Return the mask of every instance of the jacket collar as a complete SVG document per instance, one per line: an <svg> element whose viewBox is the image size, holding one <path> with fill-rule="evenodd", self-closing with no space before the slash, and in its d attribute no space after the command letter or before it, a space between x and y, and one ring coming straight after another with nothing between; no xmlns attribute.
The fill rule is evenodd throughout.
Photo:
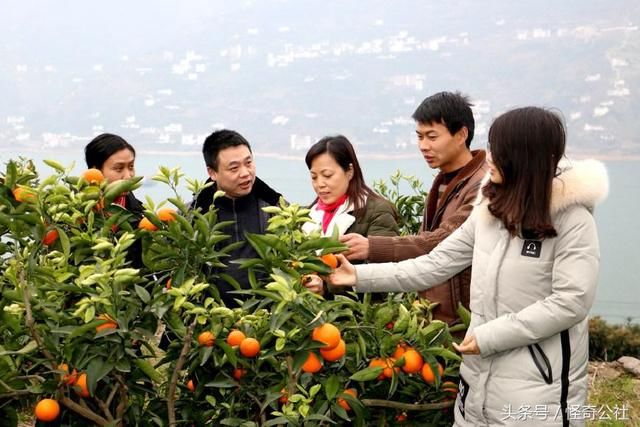
<svg viewBox="0 0 640 427"><path fill-rule="evenodd" d="M351 214L355 208L348 198L340 207L338 207L334 216L328 226L326 233L322 233L322 220L324 212L317 208L317 203L310 207L310 216L312 221L303 224L302 228L305 233L310 234L314 231L320 231L323 236L331 236L335 227L337 227L340 235L345 234L349 227L355 222L356 218Z"/></svg>
<svg viewBox="0 0 640 427"><path fill-rule="evenodd" d="M582 205L592 211L597 204L601 202L607 197L609 190L609 180L606 168L602 162L592 159L579 161L562 160L558 166L558 175L552 182L552 194L550 210L553 216L575 205ZM473 205L488 206L488 199L482 195L482 189L489 181L490 175L488 172L482 180L481 188Z"/></svg>
<svg viewBox="0 0 640 427"><path fill-rule="evenodd" d="M254 184L250 193L247 197L254 197L265 202L270 205L277 205L282 195L270 187L263 181L260 178L256 177ZM214 194L217 190L217 184L214 182L211 186L201 191L198 196L195 202L195 207L200 209L204 212L208 211L212 203ZM213 182L210 178L205 182L208 183Z"/></svg>

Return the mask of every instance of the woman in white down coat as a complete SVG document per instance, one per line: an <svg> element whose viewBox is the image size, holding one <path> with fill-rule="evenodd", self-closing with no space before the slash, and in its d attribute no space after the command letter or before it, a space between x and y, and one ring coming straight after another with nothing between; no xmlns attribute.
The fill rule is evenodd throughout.
<svg viewBox="0 0 640 427"><path fill-rule="evenodd" d="M457 348L463 355L459 392L455 408L455 426L531 425L576 426L584 425L587 389L588 337L587 315L594 301L599 265L599 250L597 233L592 211L596 203L604 199L608 190L608 179L603 164L593 160L561 165L565 144L564 124L557 115L541 108L527 107L505 113L494 121L489 132L490 171L473 212L462 226L428 255L404 262L353 266L343 257L339 257L341 264L330 278L334 285L353 286L360 292L420 291L442 282L472 264L471 299L471 324L463 341Z"/></svg>

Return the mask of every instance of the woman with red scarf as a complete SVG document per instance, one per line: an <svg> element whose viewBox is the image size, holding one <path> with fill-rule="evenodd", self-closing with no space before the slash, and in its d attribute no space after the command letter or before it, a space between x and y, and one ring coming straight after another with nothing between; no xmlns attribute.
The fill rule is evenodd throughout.
<svg viewBox="0 0 640 427"><path fill-rule="evenodd" d="M317 196L311 207L311 221L303 225L303 230L308 233L319 231L323 236L342 235L348 233L356 233L366 236L397 236L399 233L394 206L367 186L353 147L346 137L340 135L322 138L307 151L305 160L310 173L313 188ZM324 293L322 280L317 276L312 276L306 285L311 292Z"/></svg>

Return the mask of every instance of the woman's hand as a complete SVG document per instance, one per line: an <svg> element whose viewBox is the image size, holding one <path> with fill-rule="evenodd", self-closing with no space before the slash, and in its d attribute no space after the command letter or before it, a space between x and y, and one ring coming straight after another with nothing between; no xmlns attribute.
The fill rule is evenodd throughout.
<svg viewBox="0 0 640 427"><path fill-rule="evenodd" d="M477 344L476 339L474 335L467 335L464 339L458 346L454 341L453 346L456 350L462 354L471 354L476 355L480 354L480 350Z"/></svg>
<svg viewBox="0 0 640 427"><path fill-rule="evenodd" d="M345 287L350 286L354 286L356 283L356 271L354 266L349 262L345 256L341 254L337 254L336 256L338 260L338 266L329 277L329 282L334 286Z"/></svg>
<svg viewBox="0 0 640 427"><path fill-rule="evenodd" d="M322 278L316 274L309 274L302 277L302 282L305 287L311 292L320 295L324 295L324 287Z"/></svg>

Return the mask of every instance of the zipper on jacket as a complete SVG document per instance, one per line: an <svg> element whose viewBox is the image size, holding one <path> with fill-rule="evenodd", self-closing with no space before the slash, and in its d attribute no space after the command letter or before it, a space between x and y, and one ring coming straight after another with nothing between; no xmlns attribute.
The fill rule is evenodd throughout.
<svg viewBox="0 0 640 427"><path fill-rule="evenodd" d="M553 384L553 378L552 369L548 358L538 343L534 344L527 347L535 364L537 368L544 380L546 384ZM537 358L536 351L537 351L541 358L542 362Z"/></svg>
<svg viewBox="0 0 640 427"><path fill-rule="evenodd" d="M571 353L571 347L569 334L569 330L565 330L560 333L561 337L562 357L561 384L561 394L560 405L562 413L563 427L569 427L569 420L567 410L567 403L569 384L569 372Z"/></svg>
<svg viewBox="0 0 640 427"><path fill-rule="evenodd" d="M238 219L235 204L235 199L231 199L232 203L232 209L234 217L234 224L236 240L235 239L236 242L240 240L239 238Z"/></svg>

